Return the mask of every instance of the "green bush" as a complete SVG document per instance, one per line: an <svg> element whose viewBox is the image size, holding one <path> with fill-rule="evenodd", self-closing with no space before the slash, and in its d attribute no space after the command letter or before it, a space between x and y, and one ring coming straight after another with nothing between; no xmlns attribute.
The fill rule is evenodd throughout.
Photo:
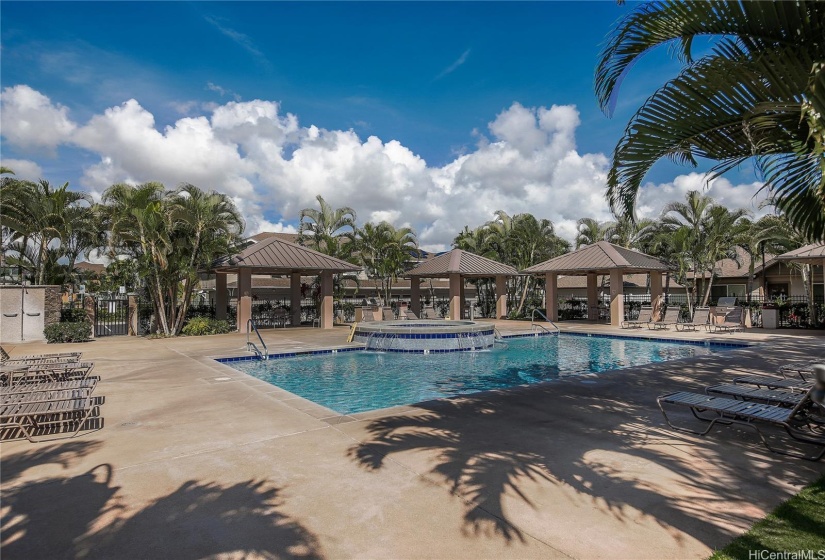
<svg viewBox="0 0 825 560"><path fill-rule="evenodd" d="M66 308L61 310L61 315L60 322L68 322L70 323L87 321L87 314L85 309L81 308Z"/></svg>
<svg viewBox="0 0 825 560"><path fill-rule="evenodd" d="M181 333L187 336L197 336L219 334L223 334L231 332L233 328L228 321L213 319L206 317L196 317L189 320L184 326Z"/></svg>
<svg viewBox="0 0 825 560"><path fill-rule="evenodd" d="M91 340L92 330L92 326L90 322L86 321L80 322L65 322L48 325L44 330L44 335L48 343L62 343L85 342Z"/></svg>

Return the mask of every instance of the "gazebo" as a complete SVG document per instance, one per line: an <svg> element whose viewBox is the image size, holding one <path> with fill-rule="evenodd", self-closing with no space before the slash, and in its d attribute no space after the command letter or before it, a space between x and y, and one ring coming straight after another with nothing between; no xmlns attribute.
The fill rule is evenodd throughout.
<svg viewBox="0 0 825 560"><path fill-rule="evenodd" d="M450 299L449 318L453 320L460 320L465 299L464 294L464 279L469 278L479 278L494 277L496 284L496 318L502 318L507 316L507 299L506 278L518 275L518 271L511 266L459 249L453 250L426 261L404 275L411 279L411 308L416 315L421 313L420 298L420 278L449 278L449 295Z"/></svg>
<svg viewBox="0 0 825 560"><path fill-rule="evenodd" d="M227 274L232 273L238 274L238 292L237 325L239 332L246 332L252 309L252 274L273 275L289 275L292 325L300 324L301 304L301 275L321 275L321 304L320 327L324 329L333 328L333 274L337 273L361 271L360 267L299 245L272 237L248 247L239 253L223 258L214 265L212 269L216 274L216 315L218 319L225 319L227 306Z"/></svg>
<svg viewBox="0 0 825 560"><path fill-rule="evenodd" d="M668 270L668 266L657 258L604 241L598 242L525 269L524 274L546 275L546 287L545 304L549 319L554 321L558 319L557 286L559 275L587 275L588 318L597 320L597 275L610 275L610 313L612 326L620 326L624 312L623 274L646 273L650 274L650 283L651 299L656 300L662 293L661 272Z"/></svg>
<svg viewBox="0 0 825 560"><path fill-rule="evenodd" d="M774 258L780 261L792 262L815 265L823 265L823 285L825 290L825 244L817 243L819 244L810 244L788 252ZM813 276L810 283L813 285Z"/></svg>

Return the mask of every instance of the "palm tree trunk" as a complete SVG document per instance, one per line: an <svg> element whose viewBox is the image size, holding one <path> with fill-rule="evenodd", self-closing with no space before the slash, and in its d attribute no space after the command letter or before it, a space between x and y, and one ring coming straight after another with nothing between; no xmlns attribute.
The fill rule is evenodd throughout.
<svg viewBox="0 0 825 560"><path fill-rule="evenodd" d="M520 300L516 313L517 315L521 314L523 308L525 303L530 283L532 277L528 276L525 281Z"/></svg>
<svg viewBox="0 0 825 560"><path fill-rule="evenodd" d="M708 303L711 291L711 289L714 277L714 272L713 274L712 270L705 289L705 293L703 299L702 307L706 307Z"/></svg>

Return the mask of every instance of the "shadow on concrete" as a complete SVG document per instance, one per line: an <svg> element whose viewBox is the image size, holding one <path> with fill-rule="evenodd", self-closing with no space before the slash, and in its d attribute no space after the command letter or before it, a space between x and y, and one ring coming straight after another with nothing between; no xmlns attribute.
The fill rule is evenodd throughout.
<svg viewBox="0 0 825 560"><path fill-rule="evenodd" d="M655 402L657 395L676 390L696 390L746 372L767 373L779 365L761 360L758 348L734 353L713 354L694 361L679 360L603 374L593 379L542 384L418 404L417 410L366 422L367 437L349 449L349 456L365 469L380 470L388 458L414 468L424 476L444 485L467 502L464 518L467 533L524 541L527 534L543 539L548 535L534 533L543 509L565 515L564 507L552 502L574 493L599 514L584 513L581 529L599 531L598 518L622 524L629 530L642 518L661 526L677 544L688 534L710 547L721 547L735 535L736 529L748 525L758 511L772 508L788 495L788 485L802 485L814 479L823 465L775 456L763 449L751 432L725 427L705 438L690 436L668 429ZM790 347L777 355L785 359L810 358ZM566 487L567 492L536 492L537 487Z"/></svg>
<svg viewBox="0 0 825 560"><path fill-rule="evenodd" d="M114 474L110 465L103 463L78 476L46 478L4 489L2 516L0 520L2 555L4 559L73 558L166 558L191 559L231 554L246 557L276 558L291 557L312 559L321 557L319 545L314 535L279 510L283 505L282 490L263 481L250 480L233 484L198 481L187 481L174 491L136 510L129 510L121 503L122 489L113 483ZM30 466L53 462L66 467L98 446L99 442L73 442L3 457L3 474L5 480L7 460L16 477Z"/></svg>

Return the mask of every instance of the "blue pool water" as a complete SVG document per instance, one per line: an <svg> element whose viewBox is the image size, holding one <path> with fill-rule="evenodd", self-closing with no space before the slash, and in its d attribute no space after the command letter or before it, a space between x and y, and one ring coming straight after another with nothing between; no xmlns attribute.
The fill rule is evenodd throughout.
<svg viewBox="0 0 825 560"><path fill-rule="evenodd" d="M626 338L591 337L562 334L537 338L508 339L508 348L489 351L428 354L406 354L357 351L309 355L265 361L231 361L228 365L342 414L353 413L500 388L547 381L572 376L714 353L731 347L704 346Z"/></svg>

